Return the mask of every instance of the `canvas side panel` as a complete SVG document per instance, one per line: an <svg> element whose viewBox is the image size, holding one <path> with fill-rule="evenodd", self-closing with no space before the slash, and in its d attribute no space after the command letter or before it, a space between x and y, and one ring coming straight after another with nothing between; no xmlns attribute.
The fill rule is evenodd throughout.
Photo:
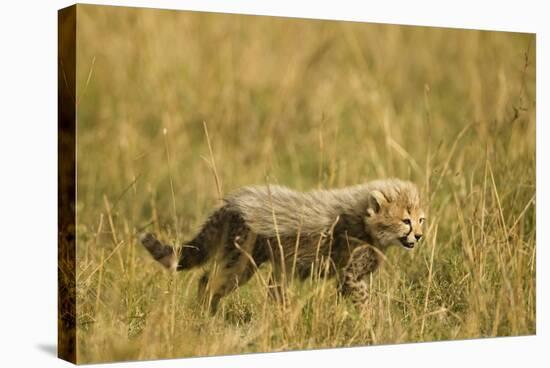
<svg viewBox="0 0 550 368"><path fill-rule="evenodd" d="M76 267L75 201L76 189L76 134L76 108L75 103L76 81L76 6L72 6L59 11L58 16L58 357L76 364L76 291L75 287Z"/></svg>

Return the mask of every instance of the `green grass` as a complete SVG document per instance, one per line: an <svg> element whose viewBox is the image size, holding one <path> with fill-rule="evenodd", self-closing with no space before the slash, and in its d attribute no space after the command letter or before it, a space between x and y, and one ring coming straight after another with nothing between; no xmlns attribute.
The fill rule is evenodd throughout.
<svg viewBox="0 0 550 368"><path fill-rule="evenodd" d="M78 85L77 312L78 362L161 358L534 334L535 330L535 42L534 35L400 26L86 6L78 5ZM415 181L422 189L428 219L424 241L412 252L391 248L386 261L371 279L371 295L363 312L337 297L333 281L320 279L291 283L287 309L271 302L263 285L271 270L267 265L249 283L223 300L220 313L211 318L194 300L199 269L174 275L162 270L140 246L136 236L144 226L171 243L191 236L223 194L248 184L279 183L298 189L333 188L391 176ZM207 124L212 151L211 156L202 122ZM218 188L212 166L212 158L221 184Z"/></svg>

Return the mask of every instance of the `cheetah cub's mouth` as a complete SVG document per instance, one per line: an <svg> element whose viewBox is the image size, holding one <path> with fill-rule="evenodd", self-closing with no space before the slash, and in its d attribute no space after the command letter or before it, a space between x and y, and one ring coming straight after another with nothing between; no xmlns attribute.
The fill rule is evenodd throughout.
<svg viewBox="0 0 550 368"><path fill-rule="evenodd" d="M407 239L407 237L401 237L399 239L401 243L405 248L410 249L414 248L414 247L416 243L414 242L409 242Z"/></svg>

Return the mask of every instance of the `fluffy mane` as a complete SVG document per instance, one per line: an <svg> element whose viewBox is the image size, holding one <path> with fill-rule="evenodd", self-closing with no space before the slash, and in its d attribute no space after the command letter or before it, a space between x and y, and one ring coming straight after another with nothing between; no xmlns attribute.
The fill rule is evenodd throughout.
<svg viewBox="0 0 550 368"><path fill-rule="evenodd" d="M365 215L370 195L374 190L381 193L388 202L400 201L405 206L410 207L419 206L419 197L417 189L413 183L396 179L387 179L374 181L359 185L331 190L314 190L306 192L300 192L278 185L244 187L228 195L224 200L231 209L239 212L254 232L269 237L274 237L277 233L274 223L273 213L275 216L278 232L280 236L295 235L299 230L301 234L319 234L332 226L339 215L344 214L361 217Z"/></svg>

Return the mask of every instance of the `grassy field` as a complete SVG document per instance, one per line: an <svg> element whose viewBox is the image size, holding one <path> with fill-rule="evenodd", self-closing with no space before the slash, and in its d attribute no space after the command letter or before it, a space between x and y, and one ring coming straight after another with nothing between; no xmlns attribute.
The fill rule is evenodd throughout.
<svg viewBox="0 0 550 368"><path fill-rule="evenodd" d="M77 289L78 361L83 362L181 357L534 334L536 318L535 251L535 40L534 35L430 28L84 6L78 6L77 93L78 114ZM427 221L425 239L413 252L392 248L381 268L371 279L371 293L367 308L360 310L338 297L332 280L292 281L287 308L271 302L263 285L271 270L268 264L248 284L223 300L219 314L211 318L195 300L196 283L202 269L172 275L164 270L138 245L137 234L145 227L171 243L190 237L223 195L243 185L276 183L302 190L345 186L383 177L410 179L420 185L426 203ZM209 133L211 153L204 127Z"/></svg>

